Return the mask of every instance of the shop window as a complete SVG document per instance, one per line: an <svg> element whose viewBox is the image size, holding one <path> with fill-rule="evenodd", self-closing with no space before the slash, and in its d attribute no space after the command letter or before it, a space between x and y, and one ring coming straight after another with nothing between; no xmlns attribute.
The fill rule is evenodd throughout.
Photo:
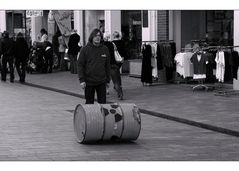
<svg viewBox="0 0 239 171"><path fill-rule="evenodd" d="M143 22L143 27L148 27L148 11L147 10L143 10L142 14Z"/></svg>
<svg viewBox="0 0 239 171"><path fill-rule="evenodd" d="M233 11L225 10L219 10L215 11L206 11L206 28L207 38L210 44L217 45L232 45L233 43Z"/></svg>
<svg viewBox="0 0 239 171"><path fill-rule="evenodd" d="M132 59L141 58L141 52L142 34L142 11L138 10L122 10L121 13L121 22L122 26L121 27L122 35L122 39L124 40L127 52L127 57L128 59Z"/></svg>

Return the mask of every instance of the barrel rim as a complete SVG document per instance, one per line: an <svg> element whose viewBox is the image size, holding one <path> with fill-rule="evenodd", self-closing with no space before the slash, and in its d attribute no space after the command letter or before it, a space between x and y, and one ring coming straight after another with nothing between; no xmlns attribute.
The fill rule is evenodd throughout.
<svg viewBox="0 0 239 171"><path fill-rule="evenodd" d="M142 122L141 118L141 114L139 108L137 107L138 106L134 104L134 108L135 107L138 108L139 111L140 125L139 123L140 127L139 130L138 135L137 135L135 140L138 139L139 135L140 135Z"/></svg>
<svg viewBox="0 0 239 171"><path fill-rule="evenodd" d="M76 136L77 140L77 142L82 143L84 142L85 138L85 137L84 135L82 140L81 140L78 138L76 130L75 123L76 111L79 106L81 106L83 108L82 104L78 104L75 108L74 113L74 117L73 121L74 127L74 132ZM87 131L87 124L85 124L85 135ZM86 119L86 116L84 112L85 117Z"/></svg>

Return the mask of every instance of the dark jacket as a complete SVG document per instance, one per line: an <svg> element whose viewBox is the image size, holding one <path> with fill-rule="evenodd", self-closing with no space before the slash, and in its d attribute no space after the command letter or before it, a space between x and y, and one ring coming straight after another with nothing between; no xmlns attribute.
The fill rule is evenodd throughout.
<svg viewBox="0 0 239 171"><path fill-rule="evenodd" d="M25 39L23 38L19 38L16 40L15 47L15 56L17 60L27 60L27 59L29 55L29 50L28 45Z"/></svg>
<svg viewBox="0 0 239 171"><path fill-rule="evenodd" d="M69 38L68 47L68 54L71 55L77 55L80 50L80 46L78 44L80 40L80 36L76 33L72 34Z"/></svg>
<svg viewBox="0 0 239 171"><path fill-rule="evenodd" d="M111 66L116 65L120 67L122 64L123 63L117 63L115 59L114 52L114 47L112 43L113 42L108 41L104 41L104 45L108 48L110 56L110 62Z"/></svg>
<svg viewBox="0 0 239 171"><path fill-rule="evenodd" d="M125 47L124 41L122 40L113 40L113 42L116 46L118 51L122 58L123 57L125 60L128 59Z"/></svg>
<svg viewBox="0 0 239 171"><path fill-rule="evenodd" d="M1 45L1 49L3 56L10 57L14 57L14 51L15 41L14 43L13 39L9 38L4 38L2 41Z"/></svg>
<svg viewBox="0 0 239 171"><path fill-rule="evenodd" d="M191 58L190 60L193 64L194 70L194 74L206 74L206 65L208 61L208 59L206 55L202 53L201 56L201 58L199 62L197 58L197 53L194 53Z"/></svg>
<svg viewBox="0 0 239 171"><path fill-rule="evenodd" d="M58 39L59 35L57 34L55 34L52 38L52 43L53 51L56 53L60 52L59 51L59 44Z"/></svg>
<svg viewBox="0 0 239 171"><path fill-rule="evenodd" d="M109 51L107 47L103 45L97 46L95 46L91 43L89 43L81 49L78 61L77 69L80 82L86 82L86 84L91 85L98 85L104 83L109 83L110 81L110 56Z"/></svg>

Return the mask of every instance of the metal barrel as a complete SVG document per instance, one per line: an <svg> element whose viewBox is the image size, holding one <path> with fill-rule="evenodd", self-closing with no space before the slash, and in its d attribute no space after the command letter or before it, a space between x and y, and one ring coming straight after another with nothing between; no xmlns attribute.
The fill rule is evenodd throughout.
<svg viewBox="0 0 239 171"><path fill-rule="evenodd" d="M122 104L117 103L109 104L101 104L95 103L97 104L88 104L82 105L80 104L76 106L74 114L74 128L77 139L78 142L83 143L92 142L90 141L107 140L117 139L120 140L136 140L140 134L141 126L141 119L139 110L135 104L126 104L128 103Z"/></svg>
<svg viewBox="0 0 239 171"><path fill-rule="evenodd" d="M83 143L88 142L101 140L103 135L104 127L104 117L101 112L101 106L98 104L90 105L92 104L87 104L83 105L79 104L78 106L77 104L74 114L74 129L76 137L78 142Z"/></svg>
<svg viewBox="0 0 239 171"><path fill-rule="evenodd" d="M128 104L124 103L119 105L122 111L123 115L123 122L124 124L121 137L119 137L123 140L136 140L138 137L140 133L141 129L141 118L140 113L138 107L134 104Z"/></svg>

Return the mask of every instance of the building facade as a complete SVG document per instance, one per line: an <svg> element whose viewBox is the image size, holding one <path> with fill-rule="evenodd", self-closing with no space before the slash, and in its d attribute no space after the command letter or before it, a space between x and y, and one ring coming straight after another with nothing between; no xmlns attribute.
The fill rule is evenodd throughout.
<svg viewBox="0 0 239 171"><path fill-rule="evenodd" d="M71 25L72 29L76 29L81 38L81 45L85 45L87 43L90 32L95 28L99 28L104 32L111 34L115 31L122 32L122 36L127 45L127 48L129 59L139 59L142 57L141 50L142 41L149 41L172 40L176 43L176 51L180 52L185 45L194 41L210 40L214 45L239 45L239 11L225 10L142 10L73 10L71 18ZM39 35L41 28L45 28L52 36L57 29L57 24L52 23L50 12L49 10L44 10L42 16L26 17L25 12L21 11L2 11L0 13L0 32L7 30L14 34L25 29L25 33L30 35L32 42L36 40Z"/></svg>

